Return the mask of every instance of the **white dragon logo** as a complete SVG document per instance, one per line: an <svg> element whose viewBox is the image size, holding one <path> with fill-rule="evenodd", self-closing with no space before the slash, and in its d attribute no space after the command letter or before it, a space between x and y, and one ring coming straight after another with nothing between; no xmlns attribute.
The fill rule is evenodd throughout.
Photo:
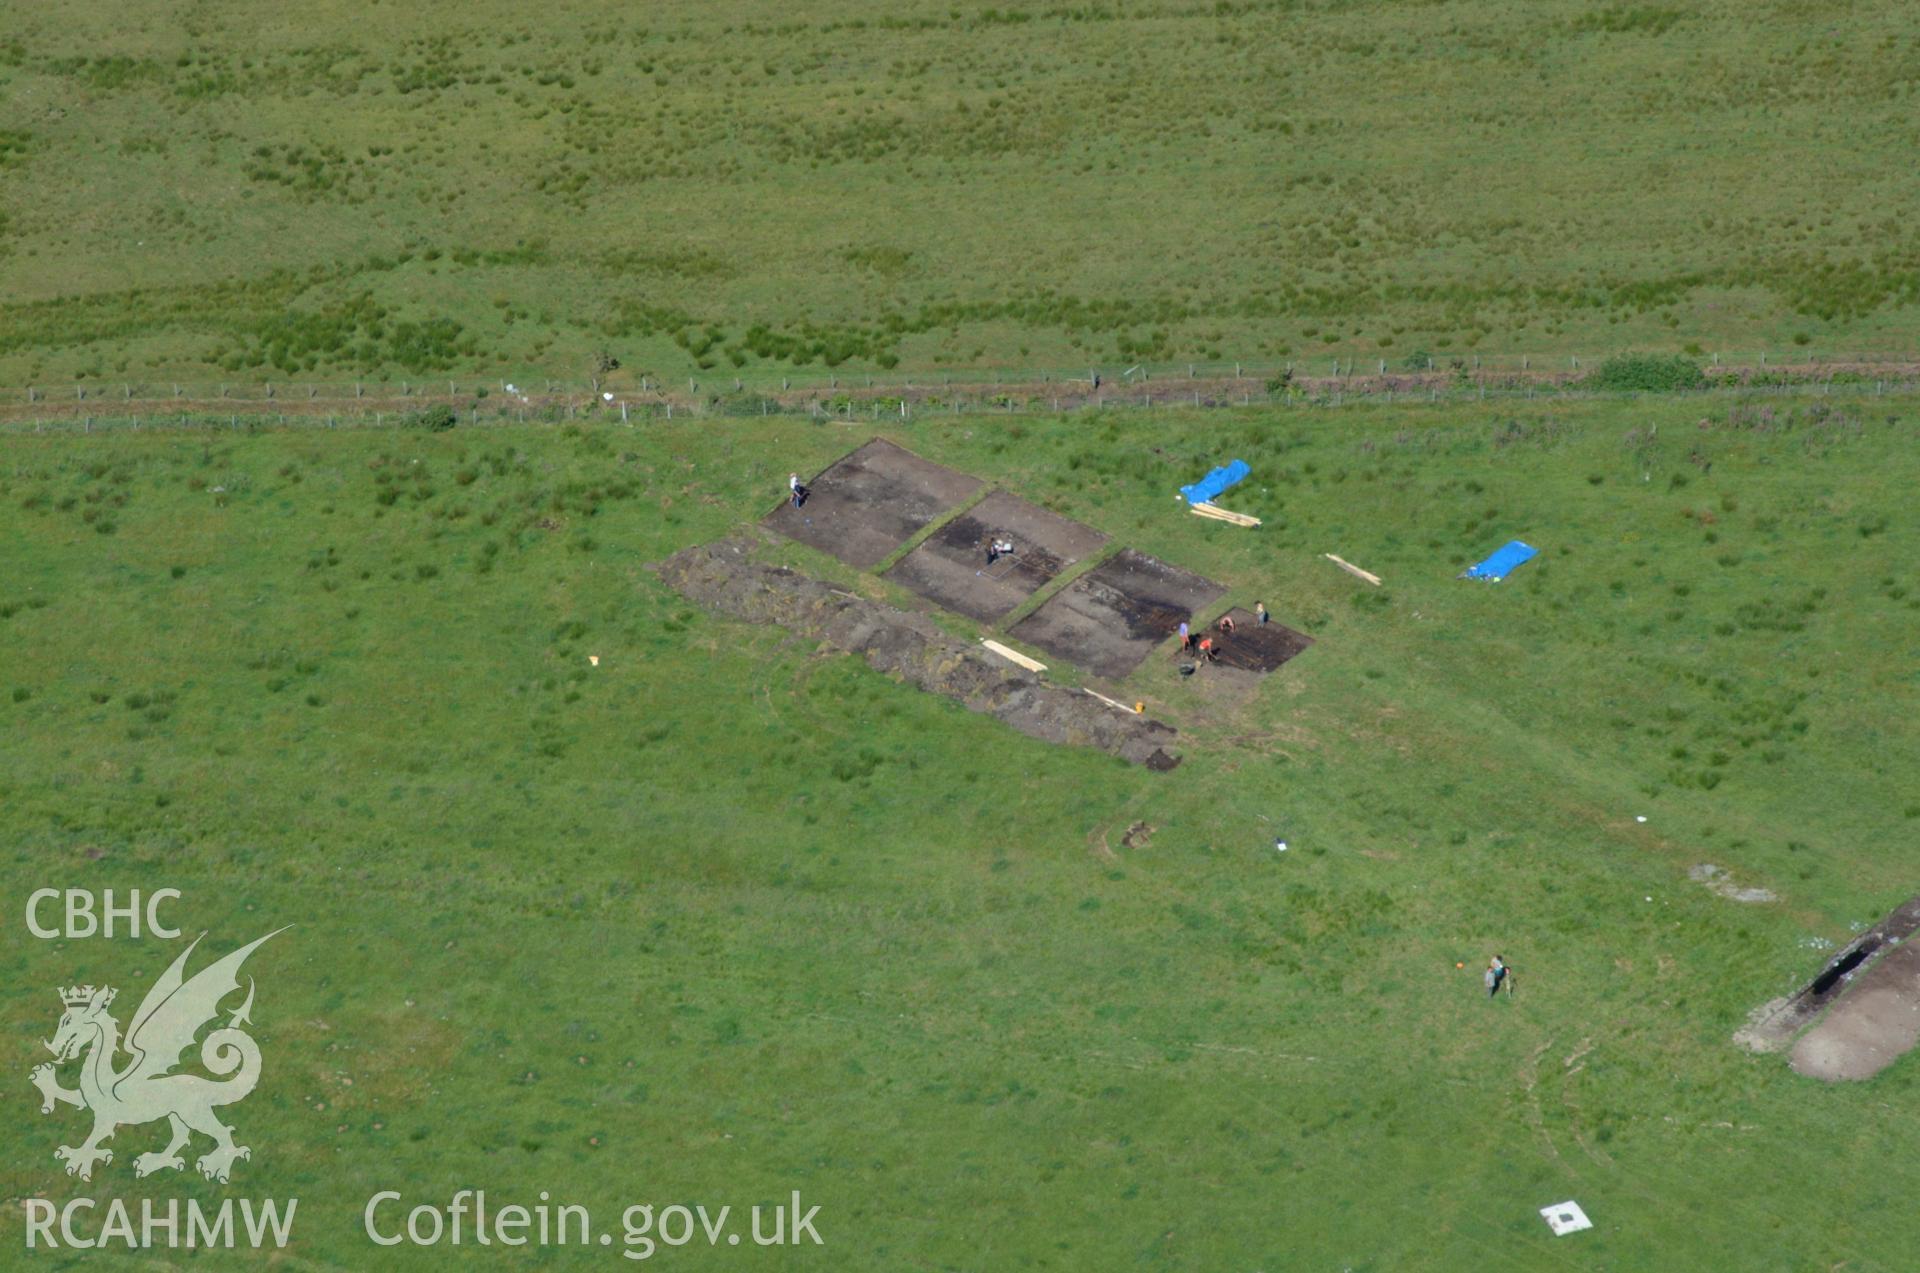
<svg viewBox="0 0 1920 1273"><path fill-rule="evenodd" d="M101 1146L119 1126L168 1119L172 1138L163 1150L139 1154L135 1161L136 1176L185 1167L180 1152L195 1131L212 1138L216 1146L195 1164L204 1177L226 1183L235 1160L251 1158L250 1148L235 1144L231 1129L214 1116L214 1108L239 1102L254 1090L262 1070L258 1045L238 1027L249 1022L255 991L250 977L245 1001L231 1014L226 1027L213 1030L200 1044L201 1063L222 1082L192 1074L171 1074L201 1028L217 1016L221 1000L239 989L237 974L246 957L285 927L230 953L186 980L182 970L200 938L196 938L158 979L131 1020L123 1046L133 1060L116 1071L115 1058L122 1045L118 1022L107 1011L118 992L110 987L81 986L61 989L64 1011L54 1038L45 1044L56 1060L33 1068L30 1079L43 1095L42 1114L64 1104L92 1110L95 1125L83 1145L55 1149L68 1174L90 1181L95 1163L112 1163L113 1152ZM78 1089L59 1087L55 1067L83 1053Z"/></svg>

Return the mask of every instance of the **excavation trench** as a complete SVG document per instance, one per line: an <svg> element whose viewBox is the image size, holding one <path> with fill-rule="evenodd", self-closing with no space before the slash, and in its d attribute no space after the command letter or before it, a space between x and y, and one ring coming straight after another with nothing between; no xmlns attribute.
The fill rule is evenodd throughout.
<svg viewBox="0 0 1920 1273"><path fill-rule="evenodd" d="M691 601L738 621L775 625L865 659L875 669L989 715L1027 735L1050 743L1094 747L1157 770L1172 769L1180 760L1170 750L1178 731L1143 715L1114 708L1077 690L1055 686L947 633L928 619L862 598L791 569L754 562L746 541L728 539L683 550L654 567L666 583Z"/></svg>

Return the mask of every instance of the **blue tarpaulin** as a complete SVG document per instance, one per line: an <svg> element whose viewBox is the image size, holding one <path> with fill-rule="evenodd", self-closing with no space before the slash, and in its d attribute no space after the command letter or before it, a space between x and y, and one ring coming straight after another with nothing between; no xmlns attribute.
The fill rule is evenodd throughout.
<svg viewBox="0 0 1920 1273"><path fill-rule="evenodd" d="M1218 495L1247 477L1251 469L1243 460L1235 459L1228 464L1214 469L1196 483L1179 488L1190 503L1210 502Z"/></svg>
<svg viewBox="0 0 1920 1273"><path fill-rule="evenodd" d="M1499 582L1514 569L1537 555L1538 550L1522 541L1515 540L1509 542L1480 562L1468 568L1461 577L1483 579L1494 582Z"/></svg>

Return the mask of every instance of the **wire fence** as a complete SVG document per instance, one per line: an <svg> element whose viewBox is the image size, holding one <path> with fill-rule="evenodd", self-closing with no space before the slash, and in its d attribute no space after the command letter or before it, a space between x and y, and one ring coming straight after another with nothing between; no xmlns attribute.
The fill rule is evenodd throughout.
<svg viewBox="0 0 1920 1273"><path fill-rule="evenodd" d="M230 398L217 409L185 402L177 409L130 396L121 402L81 399L68 410L0 417L0 435L185 430L443 428L584 423L638 426L653 422L783 417L851 424L961 416L1266 408L1291 412L1371 405L1509 404L1524 401L1733 400L1767 398L1863 398L1920 394L1920 363L1874 379L1804 378L1709 380L1705 388L1667 393L1597 390L1573 381L1490 383L1490 378L1409 384L1381 378L1256 383L1248 379L1129 383L1118 391L1090 385L956 386L939 390L858 386L832 396L739 392L685 400L643 398L615 393L492 394L455 401L424 395L410 406L368 395L345 402L320 396Z"/></svg>
<svg viewBox="0 0 1920 1273"><path fill-rule="evenodd" d="M743 395L791 400L895 396L918 400L1016 393L1029 397L1150 397L1154 386L1197 386L1199 391L1274 392L1293 383L1349 382L1353 393L1403 392L1444 379L1452 387L1514 388L1521 382L1560 384L1583 380L1605 362L1605 357L1439 351L1394 356L1334 354L1268 360L1159 362L1110 367L851 372L817 368L712 369L676 379L616 374L600 379L428 376L387 379L134 379L0 387L0 410L48 411L140 403L152 412L171 404L224 404L256 410L264 404L290 412L317 404L344 411L395 403L501 398L524 406L555 399L672 403L687 408ZM1848 353L1799 349L1690 355L1710 381L1803 380L1865 383L1920 378L1920 354Z"/></svg>

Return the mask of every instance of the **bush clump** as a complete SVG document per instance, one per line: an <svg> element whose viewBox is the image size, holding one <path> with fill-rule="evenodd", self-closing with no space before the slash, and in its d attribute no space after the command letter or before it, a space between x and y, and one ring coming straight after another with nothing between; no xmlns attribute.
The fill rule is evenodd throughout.
<svg viewBox="0 0 1920 1273"><path fill-rule="evenodd" d="M1596 390L1624 392L1674 392L1706 388L1706 376L1699 365L1685 356L1625 355L1608 358L1586 379L1585 387Z"/></svg>
<svg viewBox="0 0 1920 1273"><path fill-rule="evenodd" d="M432 431L443 431L454 428L458 419L456 410L450 405L442 404L423 408L410 414L406 422L409 427Z"/></svg>

